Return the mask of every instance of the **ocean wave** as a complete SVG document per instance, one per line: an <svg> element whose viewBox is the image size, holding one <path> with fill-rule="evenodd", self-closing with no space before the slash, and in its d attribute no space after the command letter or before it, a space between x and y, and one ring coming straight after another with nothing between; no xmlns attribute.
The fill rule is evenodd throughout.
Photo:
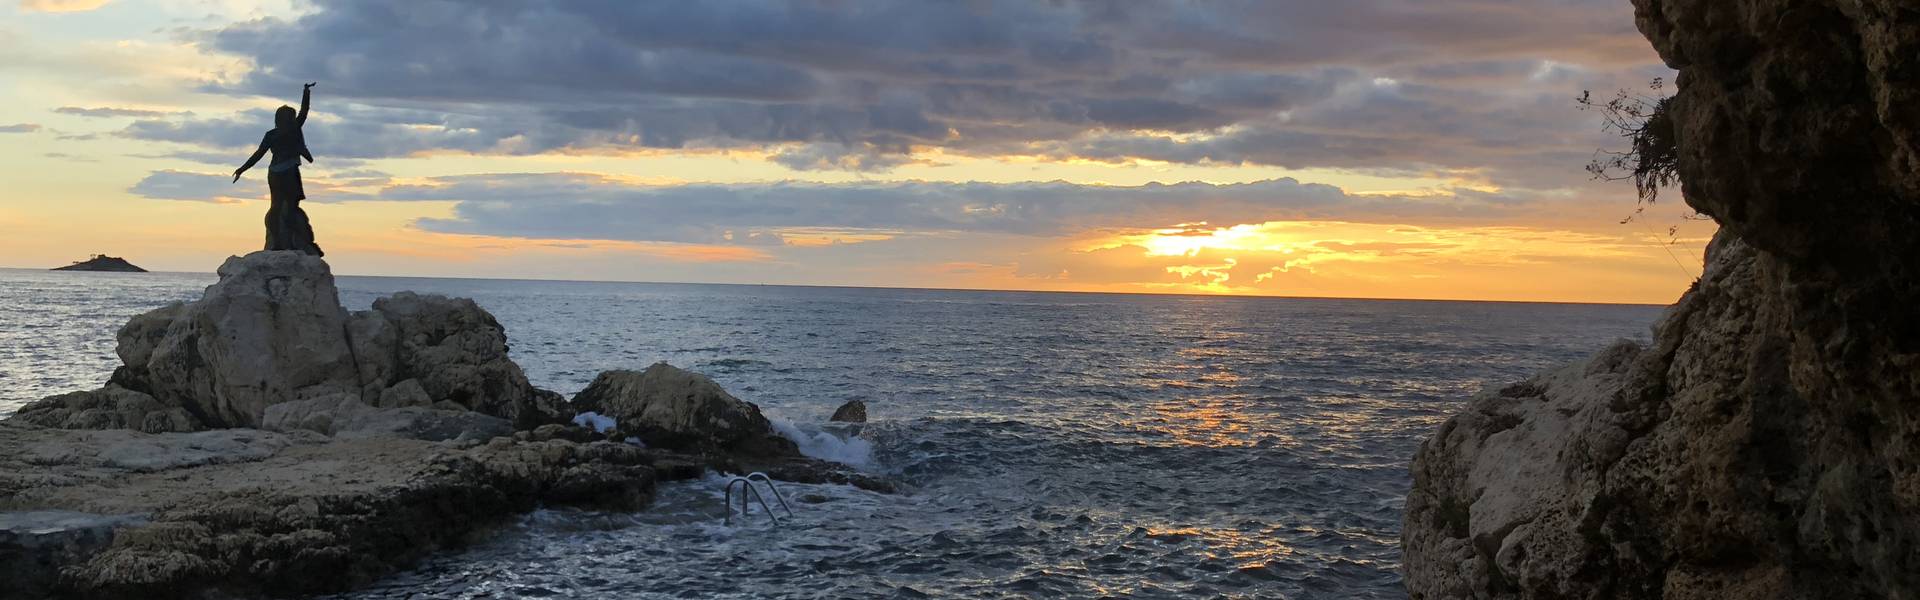
<svg viewBox="0 0 1920 600"><path fill-rule="evenodd" d="M771 418L770 421L777 433L795 442L804 456L841 463L857 468L866 469L873 467L874 446L871 442L852 433L853 427L828 427L798 424L784 419Z"/></svg>

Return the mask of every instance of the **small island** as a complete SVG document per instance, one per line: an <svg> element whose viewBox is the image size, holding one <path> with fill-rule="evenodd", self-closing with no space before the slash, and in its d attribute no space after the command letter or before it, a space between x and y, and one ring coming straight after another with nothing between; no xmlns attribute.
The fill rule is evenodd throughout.
<svg viewBox="0 0 1920 600"><path fill-rule="evenodd" d="M95 254L88 260L76 262L70 265L51 269L57 271L86 271L109 272L136 272L143 273L147 270L132 264L124 259L119 257L108 256L103 254Z"/></svg>

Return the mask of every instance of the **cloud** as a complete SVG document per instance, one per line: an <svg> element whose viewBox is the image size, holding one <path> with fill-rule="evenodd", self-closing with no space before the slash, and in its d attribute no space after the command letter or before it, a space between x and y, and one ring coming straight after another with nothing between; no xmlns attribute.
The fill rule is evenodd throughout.
<svg viewBox="0 0 1920 600"><path fill-rule="evenodd" d="M177 170L155 170L128 189L129 193L149 199L233 203L256 200L263 200L267 197L264 166L251 171L253 178L234 182L231 173L225 175ZM373 196L351 188L366 181L333 181L323 178L303 177L303 186L311 202L340 202L373 200Z"/></svg>
<svg viewBox="0 0 1920 600"><path fill-rule="evenodd" d="M95 10L107 4L110 0L20 0L20 9L24 12L81 12Z"/></svg>
<svg viewBox="0 0 1920 600"><path fill-rule="evenodd" d="M8 125L0 125L0 133L29 133L38 131L42 128L39 124L25 123Z"/></svg>
<svg viewBox="0 0 1920 600"><path fill-rule="evenodd" d="M419 219L417 226L433 232L521 238L782 246L794 238L831 239L834 233L877 235L989 234L1048 237L1071 236L1095 230L1156 228L1178 223L1238 223L1303 219L1449 221L1497 218L1515 211L1507 197L1466 191L1443 197L1355 196L1331 186L1282 179L1236 184L1187 183L1110 186L1060 182L1000 183L963 182L807 183L641 185L602 175L579 173L488 174L401 180L344 173L334 177L308 175L306 185L312 201L454 202L453 217ZM224 175L158 170L131 188L132 193L153 199L231 201L238 195L259 196L254 187L232 185Z"/></svg>
<svg viewBox="0 0 1920 600"><path fill-rule="evenodd" d="M649 3L603 0L478 3L435 0L402 3L322 0L300 18L252 20L203 33L202 46L255 59L255 69L207 88L240 95L289 96L302 81L320 80L321 107L339 117L314 128L313 137L335 134L334 152L365 159L446 151L501 154L616 151L629 148L752 148L793 169L875 171L906 164L928 148L955 155L1248 164L1385 171L1476 170L1487 180L1533 188L1580 181L1585 156L1607 140L1574 112L1571 98L1584 88L1606 89L1660 71L1656 59L1631 24L1630 8L1615 0L1567 0L1523 5L1499 0L1357 0L1335 3L1241 1L1163 3L981 1L944 3L893 1ZM269 123L257 111L223 118L151 120L126 130L134 138L216 146L243 146Z"/></svg>
<svg viewBox="0 0 1920 600"><path fill-rule="evenodd" d="M785 148L771 155L769 160L792 169L804 171L819 170L870 171L884 171L911 161L906 148L889 150L870 144L854 146L843 144L807 144L802 146Z"/></svg>
<svg viewBox="0 0 1920 600"><path fill-rule="evenodd" d="M70 106L54 108L52 112L87 117L104 118L127 117L158 117L167 116L175 113L171 111L164 111L108 107L87 108Z"/></svg>
<svg viewBox="0 0 1920 600"><path fill-rule="evenodd" d="M265 194L253 188L242 188L231 184L230 178L212 174L172 170L160 170L149 174L129 189L130 193L152 199L204 201L227 203L263 198Z"/></svg>

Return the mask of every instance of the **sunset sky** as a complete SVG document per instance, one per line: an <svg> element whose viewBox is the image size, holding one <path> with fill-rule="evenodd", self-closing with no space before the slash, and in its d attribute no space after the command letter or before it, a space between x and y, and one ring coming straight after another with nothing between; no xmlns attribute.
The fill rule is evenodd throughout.
<svg viewBox="0 0 1920 600"><path fill-rule="evenodd" d="M1597 148L1620 145L1573 102L1584 89L1606 94L1670 75L1635 30L1626 0L1074 1L487 1L22 0L0 7L0 229L0 266L43 268L106 252L155 270L210 272L224 257L261 246L265 165L229 183L282 104L297 104L301 82L319 81L306 137L319 162L305 168L309 212L335 272L345 274L1367 297L1670 303L1697 274L1710 223L1686 220L1675 194L1635 221L1632 185L1590 181L1583 168Z"/></svg>

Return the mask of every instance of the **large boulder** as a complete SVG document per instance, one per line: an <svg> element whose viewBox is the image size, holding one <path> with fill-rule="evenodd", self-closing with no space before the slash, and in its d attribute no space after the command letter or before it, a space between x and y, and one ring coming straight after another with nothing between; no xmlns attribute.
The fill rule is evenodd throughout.
<svg viewBox="0 0 1920 600"><path fill-rule="evenodd" d="M656 363L643 371L617 370L603 372L585 389L573 398L574 409L584 412L595 412L615 419L622 434L637 436L649 446L682 451L750 456L800 456L795 443L777 434L756 405L734 397L705 375L680 369L664 363Z"/></svg>
<svg viewBox="0 0 1920 600"><path fill-rule="evenodd" d="M562 395L532 387L519 366L510 359L504 329L493 316L469 299L402 292L375 300L371 309L353 314L349 329L364 380L383 387L372 403L386 407L409 399L451 402L477 412L505 418L524 430L569 418Z"/></svg>
<svg viewBox="0 0 1920 600"><path fill-rule="evenodd" d="M1920 598L1920 310L1920 162L1920 14L1906 0L1634 0L1638 25L1669 65L1679 70L1677 93L1668 103L1685 202L1720 223L1703 276L1658 323L1648 347L1618 346L1582 363L1479 395L1423 445L1415 459L1403 537L1407 589L1413 598Z"/></svg>
<svg viewBox="0 0 1920 600"><path fill-rule="evenodd" d="M149 349L144 345L151 332L132 333L142 340L123 354L147 360L134 366L144 369L145 377L137 388L164 402L184 407L212 427L257 427L267 405L359 389L353 357L344 334L347 312L340 306L330 269L323 260L295 252L260 252L227 260L218 270L219 278L194 304L160 309L171 316L160 339ZM146 326L159 318L135 318L135 325Z"/></svg>
<svg viewBox="0 0 1920 600"><path fill-rule="evenodd" d="M70 428L128 428L151 432L234 427L289 427L334 433L344 430L331 422L335 407L418 410L372 415L356 409L355 431L426 431L438 435L456 426L469 433L496 429L488 421L425 411L472 411L524 429L565 421L568 415L561 395L532 387L521 370L508 356L504 327L471 300L405 292L377 300L372 309L350 314L342 308L327 262L298 252L279 251L230 258L219 268L219 279L195 302L170 304L133 318L119 331L117 353L122 362L105 389L46 398L22 409L16 418L47 426ZM271 424L266 418L271 407L290 403L300 406L281 410Z"/></svg>

